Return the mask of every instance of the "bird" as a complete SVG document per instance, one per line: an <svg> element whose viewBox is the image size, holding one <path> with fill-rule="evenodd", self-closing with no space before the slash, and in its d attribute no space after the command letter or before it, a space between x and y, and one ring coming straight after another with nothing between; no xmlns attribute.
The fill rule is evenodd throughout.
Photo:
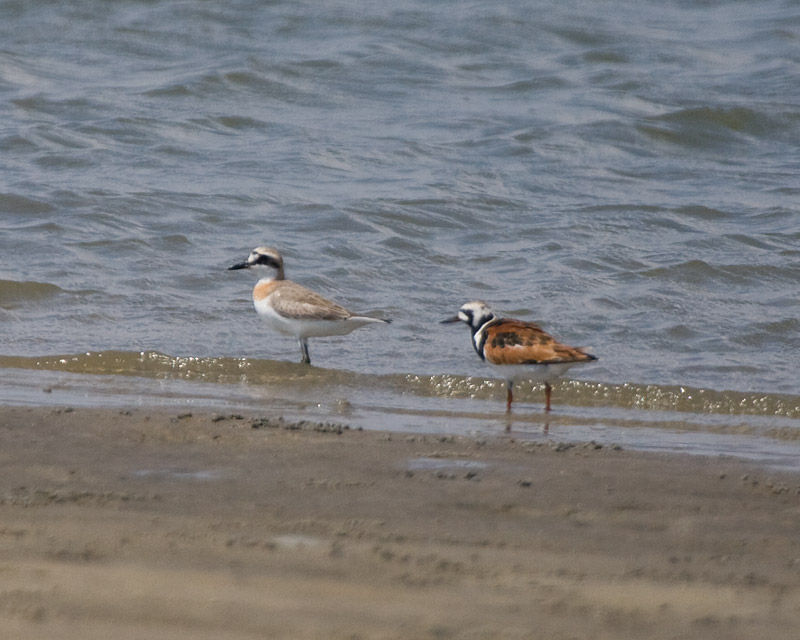
<svg viewBox="0 0 800 640"><path fill-rule="evenodd" d="M285 279L283 258L275 248L262 246L253 250L245 261L232 265L228 270L250 269L261 276L253 290L253 300L256 311L270 328L282 334L294 336L298 341L301 351L301 363L311 364L308 346L308 338L348 334L359 327L369 324L389 324L390 320L355 314L344 307L301 285Z"/></svg>
<svg viewBox="0 0 800 640"><path fill-rule="evenodd" d="M479 357L505 378L507 390L506 412L510 412L513 399L513 387L515 382L526 379L545 383L546 412L551 412L551 381L561 376L571 367L597 360L597 356L587 353L583 348L567 346L557 341L535 323L497 316L486 302L472 301L463 305L455 316L442 320L441 324L460 322L466 323L471 329L473 346Z"/></svg>

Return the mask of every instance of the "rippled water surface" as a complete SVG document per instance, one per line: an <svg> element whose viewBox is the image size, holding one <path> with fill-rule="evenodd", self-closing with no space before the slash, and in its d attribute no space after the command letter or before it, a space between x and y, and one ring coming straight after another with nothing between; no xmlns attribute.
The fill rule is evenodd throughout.
<svg viewBox="0 0 800 640"><path fill-rule="evenodd" d="M466 328L436 324L468 299L485 299L505 314L538 321L568 343L591 346L601 359L555 388L557 411L549 430L614 428L617 441L636 430L641 447L674 442L676 450L734 452L771 441L794 447L800 399L800 8L795 1L667 2L262 2L196 3L173 0L57 3L35 0L0 3L0 391L5 402L123 402L125 396L263 407L273 397L304 399L294 410L334 416L347 404L388 425L460 431L498 420L503 390L472 352ZM299 369L296 344L263 328L251 306L249 274L225 271L258 244L276 245L285 255L288 276L358 310L383 312L394 324L310 343L317 372ZM521 389L517 419L539 429L541 390Z"/></svg>

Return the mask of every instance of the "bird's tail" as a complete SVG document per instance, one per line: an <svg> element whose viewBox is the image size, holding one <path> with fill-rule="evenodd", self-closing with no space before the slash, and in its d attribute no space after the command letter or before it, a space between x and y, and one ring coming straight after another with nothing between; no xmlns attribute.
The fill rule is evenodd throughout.
<svg viewBox="0 0 800 640"><path fill-rule="evenodd" d="M392 322L391 319L384 319L367 316L359 315L354 315L347 319L350 321L354 321L364 323L378 323L389 324Z"/></svg>

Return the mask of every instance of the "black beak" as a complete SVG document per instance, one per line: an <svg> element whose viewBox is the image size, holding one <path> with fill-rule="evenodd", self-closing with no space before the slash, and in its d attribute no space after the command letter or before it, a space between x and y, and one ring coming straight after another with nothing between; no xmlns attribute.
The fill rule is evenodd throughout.
<svg viewBox="0 0 800 640"><path fill-rule="evenodd" d="M454 323L460 321L460 319L458 315L453 316L453 317L440 321L440 324L445 324Z"/></svg>
<svg viewBox="0 0 800 640"><path fill-rule="evenodd" d="M244 262L238 263L228 268L228 270L235 270L244 269L248 268L249 264L245 260Z"/></svg>

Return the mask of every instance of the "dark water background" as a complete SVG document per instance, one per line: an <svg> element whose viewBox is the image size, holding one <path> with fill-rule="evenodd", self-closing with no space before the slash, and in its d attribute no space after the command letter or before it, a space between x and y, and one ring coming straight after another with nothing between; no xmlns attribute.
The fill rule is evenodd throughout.
<svg viewBox="0 0 800 640"><path fill-rule="evenodd" d="M591 346L601 359L555 389L562 436L613 428L613 439L677 443L682 447L735 453L750 446L794 446L800 415L800 7L797 1L360 2L190 2L171 0L60 3L36 0L0 3L0 400L25 403L188 402L262 406L391 427L452 431L501 429L502 389L472 353L466 328L436 325L468 299L485 299L505 314L538 321L566 342ZM224 269L261 243L277 246L285 255L288 276L360 311L382 311L395 324L310 343L315 372L297 369L297 345L262 328L250 302L251 279ZM519 390L521 427L539 433L541 390Z"/></svg>

